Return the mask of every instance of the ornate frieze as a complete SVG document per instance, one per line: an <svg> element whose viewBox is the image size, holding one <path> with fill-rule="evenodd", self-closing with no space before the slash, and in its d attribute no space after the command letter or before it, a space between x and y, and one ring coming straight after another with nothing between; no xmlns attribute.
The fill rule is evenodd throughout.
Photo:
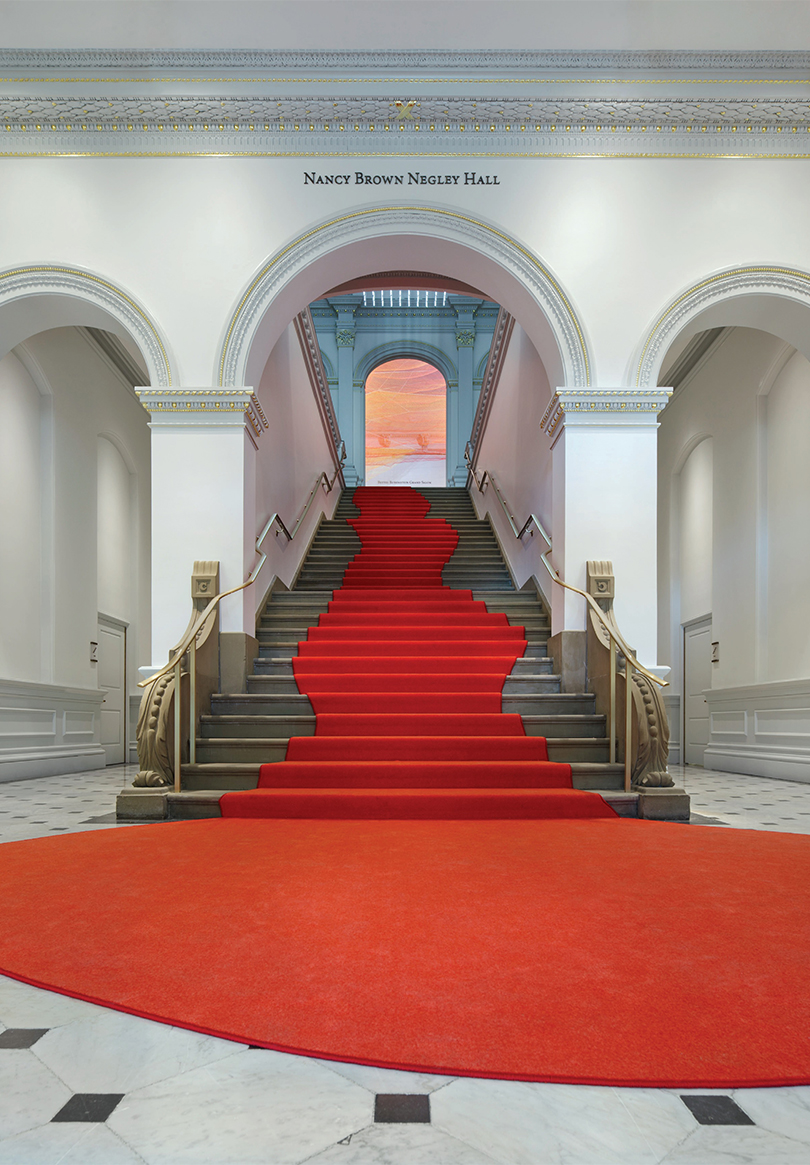
<svg viewBox="0 0 810 1165"><path fill-rule="evenodd" d="M620 388L610 389L595 389L557 388L540 422L540 427L551 437L569 425L605 426L616 425L647 425L654 424L658 415L666 405L673 391L669 388L658 388L645 390Z"/></svg>
<svg viewBox="0 0 810 1165"><path fill-rule="evenodd" d="M187 50L163 49L134 50L94 49L46 50L4 48L0 50L0 68L6 71L98 70L103 71L168 69L181 72L206 70L263 72L279 70L294 71L382 72L389 70L439 70L454 75L472 70L502 73L576 71L595 75L606 72L647 76L657 73L726 73L806 73L810 71L810 51L716 51L710 50L644 51L502 50L458 51L436 50L407 51Z"/></svg>
<svg viewBox="0 0 810 1165"><path fill-rule="evenodd" d="M151 427L173 425L213 427L219 426L248 425L257 438L270 426L251 387L229 388L185 388L171 389L144 387L135 390L140 402L149 413Z"/></svg>
<svg viewBox="0 0 810 1165"><path fill-rule="evenodd" d="M457 348L473 347L475 343L475 330L471 329L456 329L456 342Z"/></svg>
<svg viewBox="0 0 810 1165"><path fill-rule="evenodd" d="M367 53L108 51L51 52L0 50L0 155L260 155L311 158L429 157L680 156L808 156L810 152L810 54L803 52L723 53L431 52ZM334 181L352 185L351 167Z"/></svg>
<svg viewBox="0 0 810 1165"><path fill-rule="evenodd" d="M338 328L335 333L337 348L353 348L355 344L355 329L351 328Z"/></svg>

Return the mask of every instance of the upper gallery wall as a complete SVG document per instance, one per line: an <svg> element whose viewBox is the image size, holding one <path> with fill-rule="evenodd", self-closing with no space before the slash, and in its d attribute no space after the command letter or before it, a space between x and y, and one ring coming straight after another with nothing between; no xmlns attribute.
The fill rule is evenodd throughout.
<svg viewBox="0 0 810 1165"><path fill-rule="evenodd" d="M770 271L796 272L801 300L810 263L805 207L810 141L808 54L801 51L586 51L387 52L98 50L0 49L0 210L15 227L0 245L0 309L8 271L74 266L113 284L143 309L167 351L174 383L218 384L237 315L256 280L272 268L276 316L256 360L239 365L255 377L292 316L337 283L395 264L464 280L507 308L527 331L556 383L571 374L564 332L580 350L586 385L633 386L655 325L687 291L732 268L767 290ZM397 208L400 219L391 229L364 216ZM444 227L459 243L452 255L434 244ZM348 252L364 224L369 246ZM558 357L541 331L552 330Z"/></svg>

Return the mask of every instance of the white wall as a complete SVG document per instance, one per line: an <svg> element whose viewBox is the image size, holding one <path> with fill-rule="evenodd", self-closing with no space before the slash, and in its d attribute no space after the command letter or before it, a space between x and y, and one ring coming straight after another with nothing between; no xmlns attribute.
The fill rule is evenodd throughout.
<svg viewBox="0 0 810 1165"><path fill-rule="evenodd" d="M679 475L679 569L681 622L686 623L710 614L712 610L713 555L713 438L707 438L699 443L689 455Z"/></svg>
<svg viewBox="0 0 810 1165"><path fill-rule="evenodd" d="M3 537L2 606L3 618L0 648L0 780L92 767L105 763L98 741L100 699L96 665L90 661L90 642L97 640L99 610L128 623L128 687L135 692L138 665L148 662L150 530L149 511L150 462L148 417L122 377L77 328L61 328L31 336L19 350L0 361L0 531Z"/></svg>
<svg viewBox="0 0 810 1165"><path fill-rule="evenodd" d="M42 547L39 535L42 518L43 467L41 453L43 401L34 381L15 355L9 354L0 364L0 539L3 567L0 571L0 610L3 614L0 630L0 675L17 680L39 680L42 675L42 635L41 614L42 592Z"/></svg>
<svg viewBox="0 0 810 1165"><path fill-rule="evenodd" d="M257 393L270 427L260 439L256 462L256 525L259 530L275 511L290 530L302 511L317 477L323 471L332 479L334 466L298 340L292 322L275 346L266 365ZM338 483L329 496L320 488L306 519L292 543L288 543L283 534L271 533L264 545L268 560L253 590L254 611L259 609L266 591L275 576L288 586L293 582L305 552L322 515L331 516L341 488Z"/></svg>
<svg viewBox="0 0 810 1165"><path fill-rule="evenodd" d="M132 567L134 529L133 524L133 478L121 454L112 441L105 437L98 437L97 443L97 603L99 611L129 624L132 617L132 593L135 589Z"/></svg>
<svg viewBox="0 0 810 1165"><path fill-rule="evenodd" d="M550 534L552 526L552 462L548 438L540 429L540 421L550 399L551 391L542 361L522 327L515 324L485 433L479 445L478 472L492 471L520 526L531 513L535 513ZM548 595L551 584L539 555L545 548L536 532L517 542L495 494L491 488L480 494L473 484L471 495L479 516L489 514L517 586L521 586L535 574Z"/></svg>
<svg viewBox="0 0 810 1165"><path fill-rule="evenodd" d="M804 228L810 161L751 165L745 160L565 159L499 159L499 190L459 186L409 188L408 203L451 210L490 223L542 257L577 311L594 355L592 382L610 387L631 381L633 352L668 300L717 269L761 263L810 270L810 232ZM303 174L313 163L305 158L64 158L47 160L48 182L41 181L42 165L7 158L0 160L0 215L16 227L0 244L0 267L23 266L34 259L76 264L113 279L148 308L164 331L176 356L181 385L216 384L216 356L228 320L250 279L276 251L313 226L355 209L366 210L385 202L376 187L303 187ZM531 336L537 324L510 275L495 280L485 255L472 253L458 277L476 283L513 313ZM286 321L335 282L370 270L341 270L338 263L326 285L291 289ZM410 248L414 263L429 271L437 246L414 237ZM379 158L372 164L380 174L402 172L402 160ZM420 158L420 169L439 174L448 169L447 159Z"/></svg>
<svg viewBox="0 0 810 1165"><path fill-rule="evenodd" d="M712 733L704 764L709 768L810 780L810 645L805 629L810 619L808 508L810 501L810 363L775 335L746 328L731 328L685 382L662 415L659 442L659 630L664 658L673 668L673 690L682 690L682 623L712 612L712 639L719 643L719 662L713 664L709 708Z"/></svg>
<svg viewBox="0 0 810 1165"><path fill-rule="evenodd" d="M779 374L767 396L767 656L763 663L766 677L770 680L810 677L810 547L810 364L801 354L794 354Z"/></svg>

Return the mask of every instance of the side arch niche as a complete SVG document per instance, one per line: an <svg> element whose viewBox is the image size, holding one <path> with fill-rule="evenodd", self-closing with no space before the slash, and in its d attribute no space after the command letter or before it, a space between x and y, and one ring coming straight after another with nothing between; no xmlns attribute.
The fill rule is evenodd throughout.
<svg viewBox="0 0 810 1165"><path fill-rule="evenodd" d="M168 344L150 314L132 295L102 276L76 267L44 263L32 264L0 271L0 358L34 334L54 328L76 326L98 327L134 342L142 355L152 387L170 387L176 379Z"/></svg>
<svg viewBox="0 0 810 1165"><path fill-rule="evenodd" d="M521 323L542 358L552 384L586 387L592 382L592 360L583 325L558 279L538 258L516 240L488 224L453 211L422 207L391 206L352 212L310 229L276 253L249 281L224 328L214 374L215 383L223 386L256 385L272 348L289 321L307 305L353 278L388 269L433 272L476 288L501 305Z"/></svg>
<svg viewBox="0 0 810 1165"><path fill-rule="evenodd" d="M688 338L708 329L731 326L753 328L779 336L810 359L810 273L785 267L764 264L732 268L708 276L675 296L659 314L636 350L629 380L638 389L655 388L667 352L677 337Z"/></svg>

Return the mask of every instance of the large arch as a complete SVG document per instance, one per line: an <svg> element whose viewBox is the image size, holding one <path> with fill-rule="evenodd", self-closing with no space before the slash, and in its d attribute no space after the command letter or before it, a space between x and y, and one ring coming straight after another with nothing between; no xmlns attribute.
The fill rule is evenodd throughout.
<svg viewBox="0 0 810 1165"><path fill-rule="evenodd" d="M678 335L689 336L710 328L729 326L756 328L779 336L810 359L810 273L781 266L763 265L730 268L713 274L692 285L675 296L660 313L636 350L630 380L639 389L655 388L666 352Z"/></svg>
<svg viewBox="0 0 810 1165"><path fill-rule="evenodd" d="M401 339L387 342L369 351L358 364L355 370L355 381L365 381L369 374L379 365L394 359L416 359L432 365L440 371L449 385L458 383L458 369L448 356L435 346L415 339Z"/></svg>
<svg viewBox="0 0 810 1165"><path fill-rule="evenodd" d="M433 271L483 289L521 322L544 362L552 384L585 387L591 383L592 362L582 323L557 279L538 258L511 236L481 221L453 211L419 206L385 206L349 213L310 229L277 252L250 280L229 319L221 340L214 376L220 386L257 384L269 353L289 321L310 302L349 279L388 268Z"/></svg>
<svg viewBox="0 0 810 1165"><path fill-rule="evenodd" d="M36 333L58 327L93 326L112 332L135 342L143 357L152 387L169 387L176 379L168 345L150 314L133 296L109 280L93 272L61 264L33 263L0 271L0 357Z"/></svg>

